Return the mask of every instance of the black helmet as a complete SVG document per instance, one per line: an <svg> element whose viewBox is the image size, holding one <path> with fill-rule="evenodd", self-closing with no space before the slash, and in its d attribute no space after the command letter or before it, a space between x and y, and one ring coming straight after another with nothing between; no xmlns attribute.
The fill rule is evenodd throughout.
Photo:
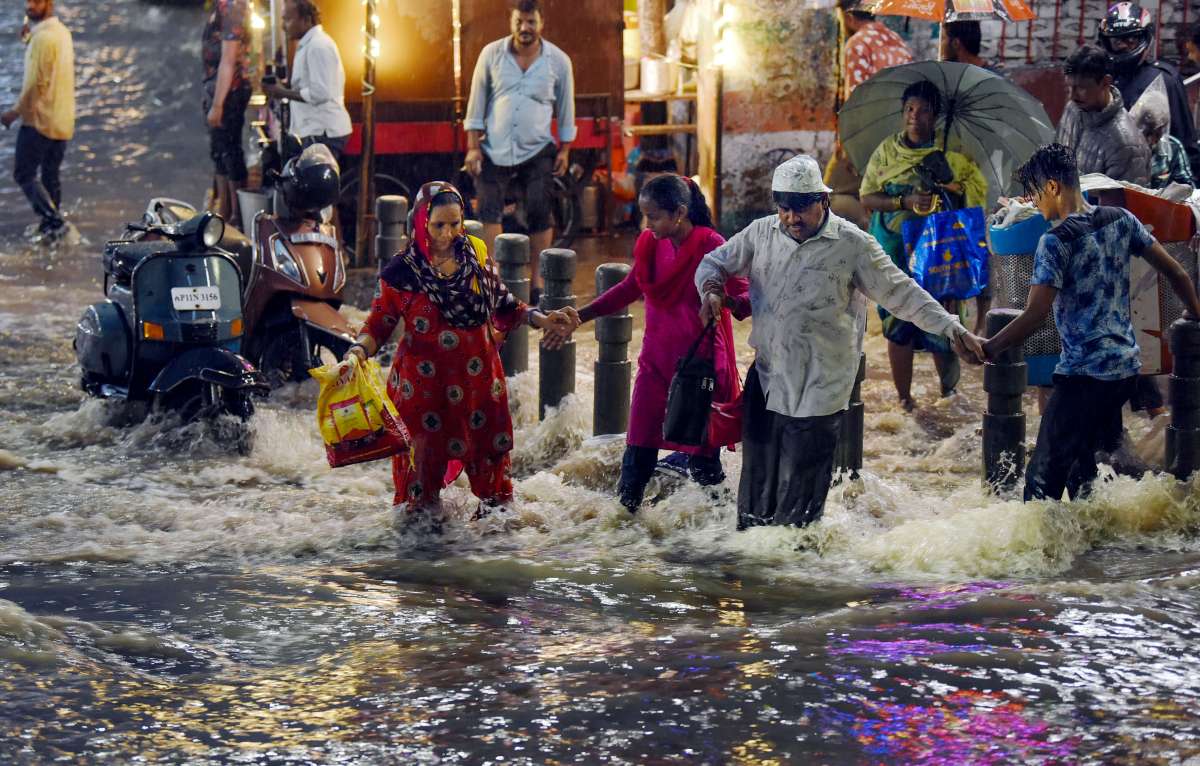
<svg viewBox="0 0 1200 766"><path fill-rule="evenodd" d="M1099 27L1099 39L1102 46L1110 55L1116 72L1127 71L1141 64L1153 41L1154 24L1150 13L1134 2L1120 2L1111 6ZM1128 50L1116 51L1112 45L1112 39L1136 38L1136 45Z"/></svg>
<svg viewBox="0 0 1200 766"><path fill-rule="evenodd" d="M280 177L280 185L284 200L289 209L296 212L308 212L320 210L336 203L339 198L340 183L338 165L331 151L323 144L314 144L304 149L301 154L286 163Z"/></svg>

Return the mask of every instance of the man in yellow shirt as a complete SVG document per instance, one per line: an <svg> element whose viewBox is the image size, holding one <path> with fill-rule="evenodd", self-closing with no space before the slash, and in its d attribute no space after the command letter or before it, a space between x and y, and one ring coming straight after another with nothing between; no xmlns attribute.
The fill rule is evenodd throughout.
<svg viewBox="0 0 1200 766"><path fill-rule="evenodd" d="M54 14L54 0L26 0L26 14L30 22L30 38L26 52L24 82L17 104L0 116L0 121L7 129L20 118L21 124L16 144L14 178L41 219L39 230L44 237L55 238L63 232L65 225L59 209L61 194L59 171L68 141L73 137L75 116L74 73L74 58L71 34Z"/></svg>

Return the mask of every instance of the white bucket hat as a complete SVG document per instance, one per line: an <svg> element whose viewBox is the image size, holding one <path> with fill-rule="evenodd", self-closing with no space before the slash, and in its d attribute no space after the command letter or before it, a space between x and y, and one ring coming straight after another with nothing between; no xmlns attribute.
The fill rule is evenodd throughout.
<svg viewBox="0 0 1200 766"><path fill-rule="evenodd" d="M804 194L819 193L828 193L833 191L823 183L823 174L816 160L807 155L797 155L782 163L775 169L771 188L773 192L787 192Z"/></svg>

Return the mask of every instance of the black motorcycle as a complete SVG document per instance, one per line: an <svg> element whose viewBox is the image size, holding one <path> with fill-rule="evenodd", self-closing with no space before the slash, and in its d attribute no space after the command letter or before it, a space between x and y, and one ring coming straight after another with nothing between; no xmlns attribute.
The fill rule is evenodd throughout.
<svg viewBox="0 0 1200 766"><path fill-rule="evenodd" d="M180 223L129 226L140 238L107 242L103 256L105 301L89 306L77 325L74 347L82 372L81 386L86 393L99 398L148 404L154 413L176 413L184 423L229 414L246 420L254 413L253 396L265 396L269 389L262 375L239 353L244 327L241 298L243 277L233 256L217 247L226 228L220 216L204 212Z"/></svg>

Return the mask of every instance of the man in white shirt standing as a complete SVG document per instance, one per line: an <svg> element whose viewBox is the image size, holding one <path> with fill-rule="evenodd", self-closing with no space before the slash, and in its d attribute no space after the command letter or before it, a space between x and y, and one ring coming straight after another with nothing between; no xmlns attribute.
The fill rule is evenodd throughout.
<svg viewBox="0 0 1200 766"><path fill-rule="evenodd" d="M343 151L352 131L351 119L344 105L345 72L336 43L323 29L320 23L320 11L311 0L285 0L282 18L285 32L289 38L298 41L293 62L289 88L277 83L263 87L269 96L290 100L290 131L299 137L304 148L316 143L326 144L340 164Z"/></svg>
<svg viewBox="0 0 1200 766"><path fill-rule="evenodd" d="M703 297L701 315L706 322L724 303L724 282L731 277L749 277L753 324L750 343L757 354L744 386L743 463L738 496L738 529L770 524L804 526L820 518L830 486L842 412L847 408L858 366L865 313L862 295L872 298L893 314L927 331L951 338L956 351L969 361L985 362L981 341L898 267L871 236L829 210L829 189L822 181L820 168L813 158L801 154L781 164L774 172L771 191L780 213L756 220L721 246L704 257L696 272L695 283Z"/></svg>

